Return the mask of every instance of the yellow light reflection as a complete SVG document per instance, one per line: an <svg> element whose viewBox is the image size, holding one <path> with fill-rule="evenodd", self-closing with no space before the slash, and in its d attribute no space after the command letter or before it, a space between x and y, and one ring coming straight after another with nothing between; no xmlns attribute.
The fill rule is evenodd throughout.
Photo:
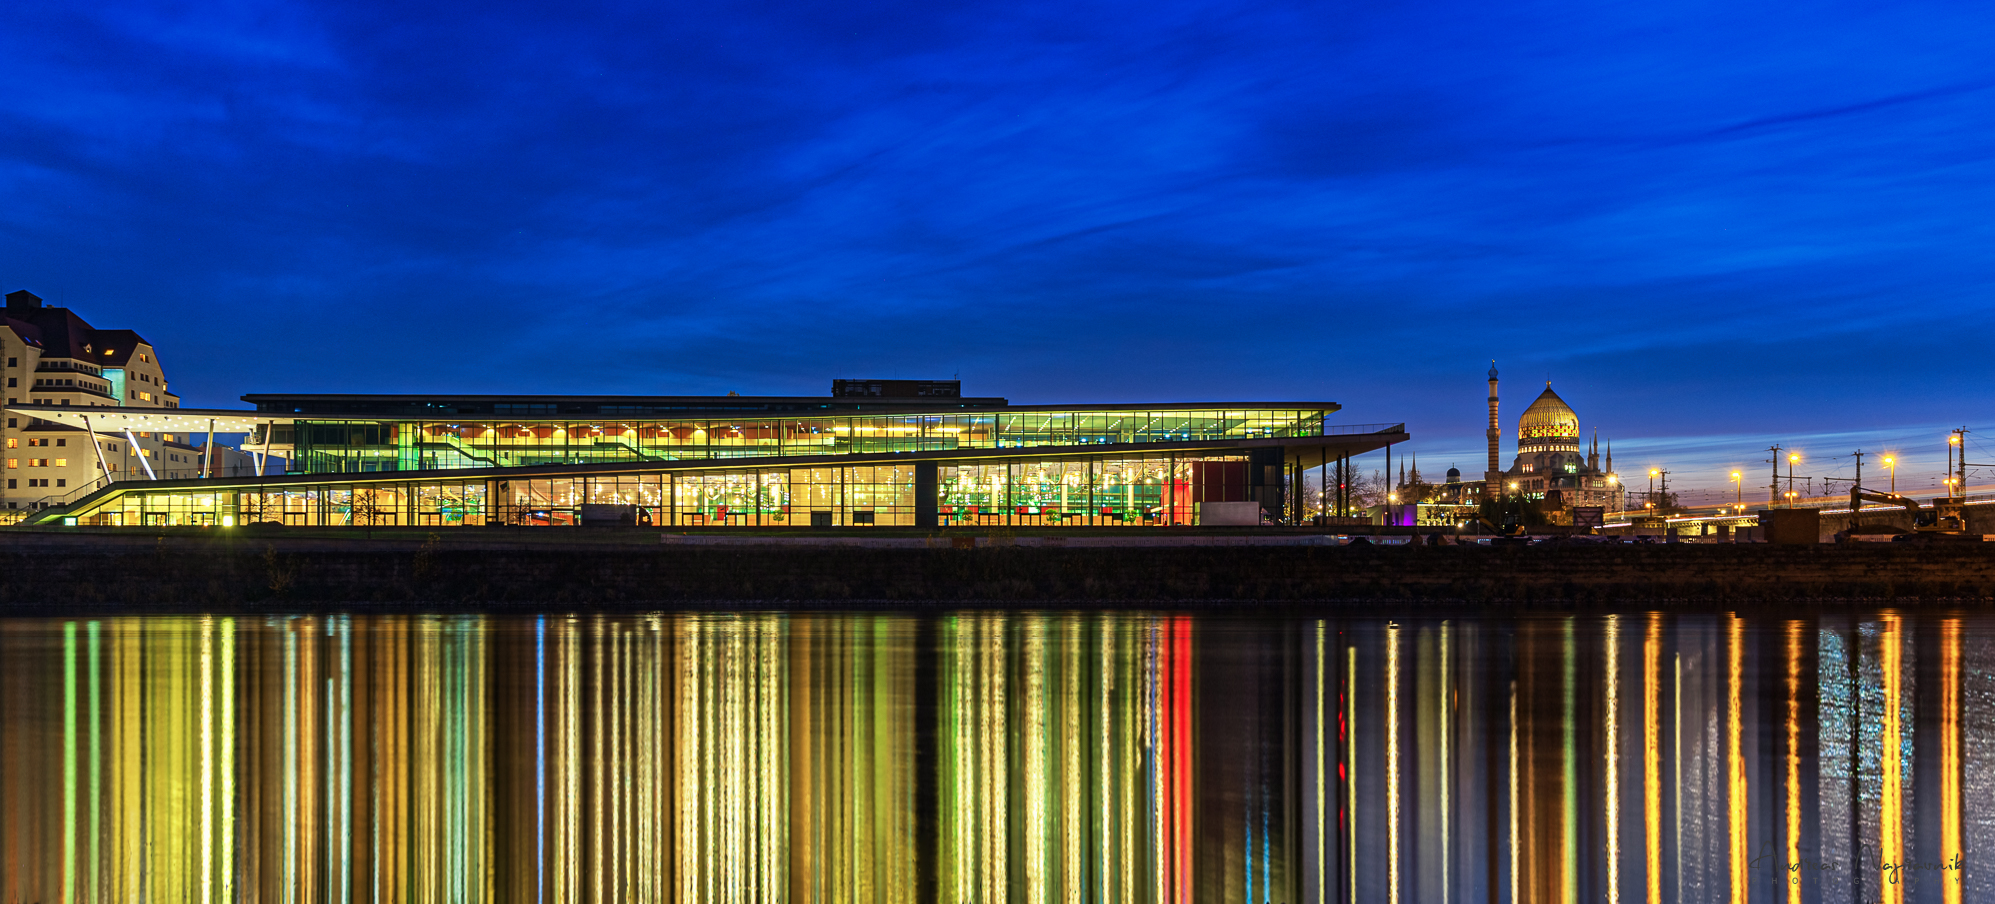
<svg viewBox="0 0 1995 904"><path fill-rule="evenodd" d="M1604 629L1605 662L1604 673L1606 682L1603 719L1605 755L1605 779L1604 783L1607 887L1607 900L1612 904L1618 904L1620 880L1619 868L1621 855L1620 841L1619 752L1619 700L1620 678L1619 645L1619 616L1608 615Z"/></svg>
<svg viewBox="0 0 1995 904"><path fill-rule="evenodd" d="M1662 613L1652 611L1648 616L1643 648L1643 790L1645 890L1647 904L1662 904L1662 851L1661 696Z"/></svg>
<svg viewBox="0 0 1995 904"><path fill-rule="evenodd" d="M1805 635L1803 622L1791 620L1786 624L1785 643L1786 674L1785 743L1785 863L1792 865L1801 863L1800 839L1802 823L1803 793L1800 777L1802 642ZM1795 870L1786 884L1789 904L1800 904L1803 898L1802 872Z"/></svg>
<svg viewBox="0 0 1995 904"><path fill-rule="evenodd" d="M1750 840L1748 836L1748 784L1743 743L1742 685L1743 681L1744 621L1735 613L1727 618L1726 723L1726 756L1728 835L1731 899L1736 904L1749 902L1749 880Z"/></svg>
<svg viewBox="0 0 1995 904"><path fill-rule="evenodd" d="M1386 669L1385 684L1386 792L1388 825L1387 886L1388 901L1396 904L1400 900L1401 880L1400 760L1399 741L1400 728L1399 711L1400 658L1398 626L1389 626L1386 631Z"/></svg>
<svg viewBox="0 0 1995 904"><path fill-rule="evenodd" d="M1883 697L1882 730L1880 741L1880 766L1879 859L1884 865L1905 863L1902 763L1903 624L1901 616L1886 613L1882 618L1880 667ZM1879 900L1884 904L1903 904L1902 870L1879 869Z"/></svg>
<svg viewBox="0 0 1995 904"><path fill-rule="evenodd" d="M1963 771L1962 624L1958 617L1942 620L1940 628L1939 761L1940 776L1941 842L1939 852L1944 864L1957 865L1964 852L1963 823L1963 804L1965 793L1962 784ZM1961 869L1953 868L1940 871L1943 904L1960 904L1963 900L1963 878Z"/></svg>

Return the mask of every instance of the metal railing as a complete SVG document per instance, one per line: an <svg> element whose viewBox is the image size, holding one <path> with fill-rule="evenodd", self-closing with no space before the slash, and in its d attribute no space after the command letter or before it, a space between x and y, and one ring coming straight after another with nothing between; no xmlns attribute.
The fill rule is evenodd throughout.
<svg viewBox="0 0 1995 904"><path fill-rule="evenodd" d="M1327 423L1323 425L1322 432L1323 436L1376 434L1389 433L1405 433L1405 424L1401 422L1396 424L1378 424L1332 425Z"/></svg>

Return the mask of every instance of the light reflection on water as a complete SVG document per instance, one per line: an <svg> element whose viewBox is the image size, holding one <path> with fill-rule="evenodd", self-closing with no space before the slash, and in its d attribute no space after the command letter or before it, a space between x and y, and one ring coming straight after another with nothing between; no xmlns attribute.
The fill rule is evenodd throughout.
<svg viewBox="0 0 1995 904"><path fill-rule="evenodd" d="M1621 902L1994 900L1995 812L1995 629L1955 613L1883 611L1801 618L1642 612L1564 617L1231 619L1165 614L810 615L170 617L0 621L0 901L1211 901Z"/></svg>

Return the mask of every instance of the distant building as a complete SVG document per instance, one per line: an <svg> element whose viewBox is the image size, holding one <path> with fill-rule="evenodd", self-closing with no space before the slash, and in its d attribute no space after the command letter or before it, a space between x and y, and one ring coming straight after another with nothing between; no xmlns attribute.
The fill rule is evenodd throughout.
<svg viewBox="0 0 1995 904"><path fill-rule="evenodd" d="M1401 483L1401 496L1437 505L1467 507L1486 499L1518 496L1528 500L1549 500L1566 509L1578 506L1599 506L1610 512L1622 510L1622 487L1612 465L1610 443L1604 455L1597 435L1582 449L1578 414L1548 385L1520 416L1516 432L1517 451L1509 468L1498 470L1500 429L1497 399L1497 372L1493 365L1489 373L1489 461L1484 480L1464 481L1459 468L1450 467L1445 484L1423 484L1416 468ZM1449 517L1460 517L1467 509L1451 512Z"/></svg>
<svg viewBox="0 0 1995 904"><path fill-rule="evenodd" d="M76 408L178 409L180 398L171 392L152 345L131 330L97 329L67 308L44 306L42 298L22 289L5 295L5 315L0 317L0 373L9 406L36 405ZM27 512L65 503L103 486L106 468L113 478L155 476L197 476L200 451L186 444L184 432L124 432L96 422L86 431L80 417L71 422L28 416L9 410L0 433L0 444L4 444L4 478L0 478L0 512Z"/></svg>
<svg viewBox="0 0 1995 904"><path fill-rule="evenodd" d="M1578 414L1554 392L1548 381L1545 389L1520 417L1518 431L1518 453L1504 475L1506 492L1519 494L1528 499L1551 499L1567 506L1602 506L1618 510L1621 493L1611 465L1611 442L1603 464L1598 436L1591 441L1589 449L1582 455Z"/></svg>

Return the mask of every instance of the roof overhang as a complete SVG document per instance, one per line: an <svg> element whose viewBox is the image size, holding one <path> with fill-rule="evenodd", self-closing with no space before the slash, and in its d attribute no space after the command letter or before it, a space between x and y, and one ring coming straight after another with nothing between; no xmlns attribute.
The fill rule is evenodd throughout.
<svg viewBox="0 0 1995 904"><path fill-rule="evenodd" d="M87 427L98 432L115 432L128 428L139 431L182 432L207 432L211 429L218 433L246 433L261 425L291 423L296 417L236 409L223 410L170 408L16 405L6 405L7 412L83 429Z"/></svg>
<svg viewBox="0 0 1995 904"><path fill-rule="evenodd" d="M667 414L629 415L573 414L529 415L510 413L502 415L386 415L375 413L286 413L228 409L7 405L8 412L82 428L87 418L94 430L132 429L208 432L211 420L216 433L246 433L261 425L306 422L438 423L559 423L716 418L733 421L882 416L974 416L1004 413L1223 411L1320 411L1327 415L1339 411L1341 406L1330 402L1226 402L1210 402L1020 405L986 408L961 408L940 404L930 410L913 406L853 411L795 412L675 412Z"/></svg>

